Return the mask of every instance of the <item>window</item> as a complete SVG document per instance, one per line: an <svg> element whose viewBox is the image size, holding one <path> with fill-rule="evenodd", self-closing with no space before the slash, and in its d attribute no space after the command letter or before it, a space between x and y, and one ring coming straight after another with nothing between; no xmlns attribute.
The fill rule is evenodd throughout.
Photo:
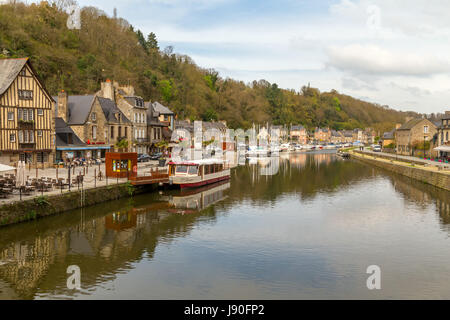
<svg viewBox="0 0 450 320"><path fill-rule="evenodd" d="M16 140L15 134L13 133L14 134L10 134L10 142L15 142Z"/></svg>
<svg viewBox="0 0 450 320"><path fill-rule="evenodd" d="M114 138L114 127L111 127L111 133L110 131L111 137L112 138Z"/></svg>
<svg viewBox="0 0 450 320"><path fill-rule="evenodd" d="M37 136L40 137L42 137L42 133L43 135L42 130L38 130L37 132Z"/></svg>
<svg viewBox="0 0 450 320"><path fill-rule="evenodd" d="M30 143L34 143L34 132L30 130L29 132L28 130L29 142Z"/></svg>
<svg viewBox="0 0 450 320"><path fill-rule="evenodd" d="M183 165L179 165L177 166L176 167L176 173L187 173L188 170L188 166Z"/></svg>
<svg viewBox="0 0 450 320"><path fill-rule="evenodd" d="M197 175L198 171L198 166L189 166L188 173L191 175Z"/></svg>
<svg viewBox="0 0 450 320"><path fill-rule="evenodd" d="M429 133L429 127L428 126L424 126L424 132L425 134Z"/></svg>
<svg viewBox="0 0 450 320"><path fill-rule="evenodd" d="M134 117L134 122L137 122L137 115L135 112Z"/></svg>
<svg viewBox="0 0 450 320"><path fill-rule="evenodd" d="M37 162L39 163L43 163L48 161L48 154L43 152L39 152L38 154L37 152Z"/></svg>
<svg viewBox="0 0 450 320"><path fill-rule="evenodd" d="M18 109L18 120L27 121L33 121L34 119L34 113L33 109Z"/></svg>
<svg viewBox="0 0 450 320"><path fill-rule="evenodd" d="M91 115L91 119L92 121L96 121L96 114L94 111Z"/></svg>
<svg viewBox="0 0 450 320"><path fill-rule="evenodd" d="M24 138L23 137L23 131L19 131L18 134L19 139L19 143L23 143L24 139L23 141Z"/></svg>
<svg viewBox="0 0 450 320"><path fill-rule="evenodd" d="M446 132L446 142L449 141L449 132Z"/></svg>
<svg viewBox="0 0 450 320"><path fill-rule="evenodd" d="M18 90L18 93L19 99L26 100L32 100L33 98L33 91L29 90Z"/></svg>
<svg viewBox="0 0 450 320"><path fill-rule="evenodd" d="M13 121L14 119L14 112L8 112L7 114L7 118L8 120Z"/></svg>
<svg viewBox="0 0 450 320"><path fill-rule="evenodd" d="M124 130L125 131L124 136L127 137L128 137L128 130L127 129L129 128L125 127Z"/></svg>
<svg viewBox="0 0 450 320"><path fill-rule="evenodd" d="M43 116L44 112L43 113L43 109L38 109L37 112L38 117L39 116Z"/></svg>
<svg viewBox="0 0 450 320"><path fill-rule="evenodd" d="M95 140L96 138L97 132L97 128L96 126L92 126L92 139Z"/></svg>
<svg viewBox="0 0 450 320"><path fill-rule="evenodd" d="M26 76L26 70L24 67L20 72L20 76Z"/></svg>
<svg viewBox="0 0 450 320"><path fill-rule="evenodd" d="M118 128L118 137L122 137L122 129L120 125Z"/></svg>

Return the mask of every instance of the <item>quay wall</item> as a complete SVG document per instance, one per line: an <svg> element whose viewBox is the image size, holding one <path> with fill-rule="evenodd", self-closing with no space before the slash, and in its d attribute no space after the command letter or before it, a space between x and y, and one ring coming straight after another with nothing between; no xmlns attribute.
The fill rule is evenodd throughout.
<svg viewBox="0 0 450 320"><path fill-rule="evenodd" d="M377 159L364 157L356 153L350 152L351 158L388 170L392 172L397 173L433 186L444 189L450 191L450 174L436 171L432 171L419 167L406 164L400 164L386 161L385 159L384 161Z"/></svg>
<svg viewBox="0 0 450 320"><path fill-rule="evenodd" d="M127 197L131 197L134 195L152 191L157 185L133 186L128 183L122 183L101 187L88 189L84 189L83 203L80 191L65 192L57 195L42 196L38 196L34 198L7 204L0 206L0 227L21 222L37 219L43 217L62 213L71 210L117 199Z"/></svg>

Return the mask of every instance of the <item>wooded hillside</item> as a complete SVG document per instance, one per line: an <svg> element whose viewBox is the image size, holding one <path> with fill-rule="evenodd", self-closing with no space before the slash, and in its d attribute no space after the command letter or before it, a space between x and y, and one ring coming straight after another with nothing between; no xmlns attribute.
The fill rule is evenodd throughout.
<svg viewBox="0 0 450 320"><path fill-rule="evenodd" d="M293 91L280 89L276 84L261 80L248 84L232 79L223 79L215 70L199 68L189 56L174 53L171 47L159 49L156 34L146 35L123 19L110 17L97 8L83 7L81 14L82 25L80 30L67 29L68 16L62 7L65 1L26 5L22 3L0 5L0 57L31 57L34 66L52 94L64 89L71 94L92 93L99 89L100 82L108 78L125 84L130 83L136 88L137 93L147 100L158 100L167 105L177 113L179 119L227 120L229 127L250 127L253 123L302 124L310 128L317 126L329 126L335 129L349 129L372 126L381 131L390 129L397 122L403 122L407 114L362 101L333 91L321 93L318 89L306 87Z"/></svg>

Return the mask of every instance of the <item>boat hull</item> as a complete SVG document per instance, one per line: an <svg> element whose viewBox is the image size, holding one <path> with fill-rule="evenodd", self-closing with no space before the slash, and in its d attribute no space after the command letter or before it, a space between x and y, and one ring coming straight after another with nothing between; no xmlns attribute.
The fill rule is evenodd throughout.
<svg viewBox="0 0 450 320"><path fill-rule="evenodd" d="M204 186L209 184L213 184L222 181L229 180L230 178L229 174L228 176L224 176L201 181L197 182L189 183L183 183L179 184L180 188L194 188Z"/></svg>

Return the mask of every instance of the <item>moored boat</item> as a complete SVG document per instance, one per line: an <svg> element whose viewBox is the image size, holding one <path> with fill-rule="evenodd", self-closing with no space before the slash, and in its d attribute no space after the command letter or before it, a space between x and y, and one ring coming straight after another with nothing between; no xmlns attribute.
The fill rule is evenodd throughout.
<svg viewBox="0 0 450 320"><path fill-rule="evenodd" d="M219 159L210 158L212 159L191 160L183 161L169 161L169 183L172 185L179 185L180 188L197 187L206 185L230 179L230 168L226 161Z"/></svg>

